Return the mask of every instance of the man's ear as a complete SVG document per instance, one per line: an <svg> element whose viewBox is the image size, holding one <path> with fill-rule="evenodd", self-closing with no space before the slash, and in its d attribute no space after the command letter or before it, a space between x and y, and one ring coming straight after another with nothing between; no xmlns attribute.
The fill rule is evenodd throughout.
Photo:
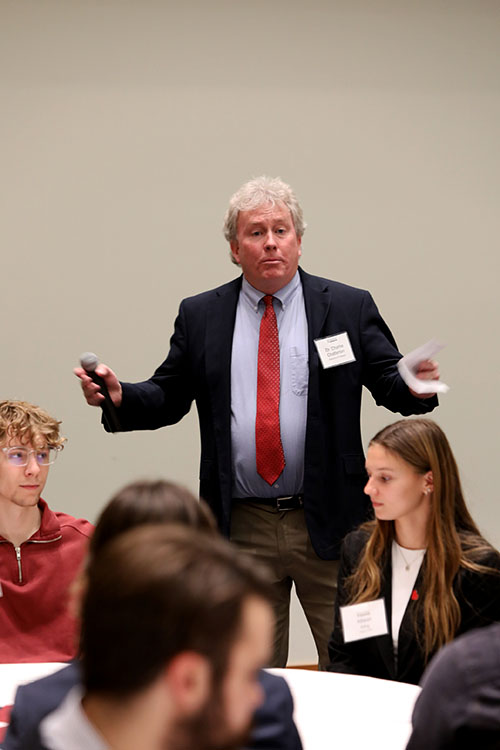
<svg viewBox="0 0 500 750"><path fill-rule="evenodd" d="M206 658L194 651L187 651L179 654L170 662L165 671L165 676L171 696L181 714L188 715L193 713L206 703L209 697L211 689L211 668Z"/></svg>
<svg viewBox="0 0 500 750"><path fill-rule="evenodd" d="M239 246L237 241L235 240L234 240L230 242L230 246L231 254L233 258L235 263L239 265L240 264L239 253Z"/></svg>

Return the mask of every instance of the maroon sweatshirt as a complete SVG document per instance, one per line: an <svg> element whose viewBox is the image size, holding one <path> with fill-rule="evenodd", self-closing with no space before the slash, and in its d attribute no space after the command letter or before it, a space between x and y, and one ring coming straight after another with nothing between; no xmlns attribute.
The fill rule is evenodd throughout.
<svg viewBox="0 0 500 750"><path fill-rule="evenodd" d="M0 535L0 663L67 661L74 658L77 646L75 618L68 611L69 587L79 570L87 552L88 542L94 527L86 520L74 518L64 513L51 511L44 500L40 499L39 506L42 513L41 526L29 539L17 547Z"/></svg>

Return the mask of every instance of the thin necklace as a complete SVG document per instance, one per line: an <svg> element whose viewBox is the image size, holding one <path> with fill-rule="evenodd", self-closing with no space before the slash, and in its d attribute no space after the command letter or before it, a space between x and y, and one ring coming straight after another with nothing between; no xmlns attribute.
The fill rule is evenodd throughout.
<svg viewBox="0 0 500 750"><path fill-rule="evenodd" d="M420 559L420 555L416 556L412 561L408 562L402 550L402 548L396 541L398 552L399 552L404 563L405 569L407 571L409 571L410 567L418 560ZM421 552L425 553L425 549ZM423 553L422 556L423 558Z"/></svg>

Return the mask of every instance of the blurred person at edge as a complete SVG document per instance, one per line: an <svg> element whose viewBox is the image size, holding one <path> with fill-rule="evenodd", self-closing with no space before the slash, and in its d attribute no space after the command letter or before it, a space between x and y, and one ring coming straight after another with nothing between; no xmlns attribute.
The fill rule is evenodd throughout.
<svg viewBox="0 0 500 750"><path fill-rule="evenodd" d="M420 750L425 747L434 750L468 750L473 747L482 750L500 750L500 623L495 623L488 627L477 629L464 634L445 646L432 660L424 673L421 683L422 689L415 704L412 717L413 730L406 750Z"/></svg>
<svg viewBox="0 0 500 750"><path fill-rule="evenodd" d="M334 629L330 642L331 671L345 672L417 684L429 660L442 646L464 632L500 621L500 554L482 537L465 504L457 465L445 434L434 421L426 419L400 420L382 429L370 442L366 460L368 479L365 490L373 505L376 518L347 535L342 548ZM340 607L357 603L367 603L380 598L384 599L388 630L386 634L346 642L341 622Z"/></svg>
<svg viewBox="0 0 500 750"><path fill-rule="evenodd" d="M41 497L53 462L62 448L65 439L60 435L59 422L38 406L23 401L3 400L0 404L0 663L67 661L75 657L77 644L76 622L68 610L68 589L81 565L93 527L88 521L74 518L64 513L52 511Z"/></svg>
<svg viewBox="0 0 500 750"><path fill-rule="evenodd" d="M199 501L185 488L177 484L162 480L144 480L128 484L117 492L101 512L90 545L90 559L102 549L104 545L121 533L144 524L181 524L212 536L217 536L216 522L209 508L203 500ZM72 688L81 684L82 680L80 662L74 663L54 674L18 688L6 736L2 748L6 750L18 750L25 747L41 747L40 724L45 717L59 706ZM260 670L258 676L264 695L264 702L255 712L252 731L248 745L249 750L301 750L302 746L293 718L293 700L286 682L282 677ZM86 582L84 575L76 580L73 591L76 608Z"/></svg>

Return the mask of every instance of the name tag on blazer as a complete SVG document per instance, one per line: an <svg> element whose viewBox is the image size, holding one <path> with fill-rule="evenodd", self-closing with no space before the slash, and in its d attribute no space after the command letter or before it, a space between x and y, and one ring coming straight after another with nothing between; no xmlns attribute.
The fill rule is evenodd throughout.
<svg viewBox="0 0 500 750"><path fill-rule="evenodd" d="M347 331L336 334L319 339L315 339L314 343L318 352L323 369L334 367L356 361L350 342Z"/></svg>
<svg viewBox="0 0 500 750"><path fill-rule="evenodd" d="M340 612L345 643L363 639L388 634L388 629L384 599L381 598L376 600L340 607Z"/></svg>

